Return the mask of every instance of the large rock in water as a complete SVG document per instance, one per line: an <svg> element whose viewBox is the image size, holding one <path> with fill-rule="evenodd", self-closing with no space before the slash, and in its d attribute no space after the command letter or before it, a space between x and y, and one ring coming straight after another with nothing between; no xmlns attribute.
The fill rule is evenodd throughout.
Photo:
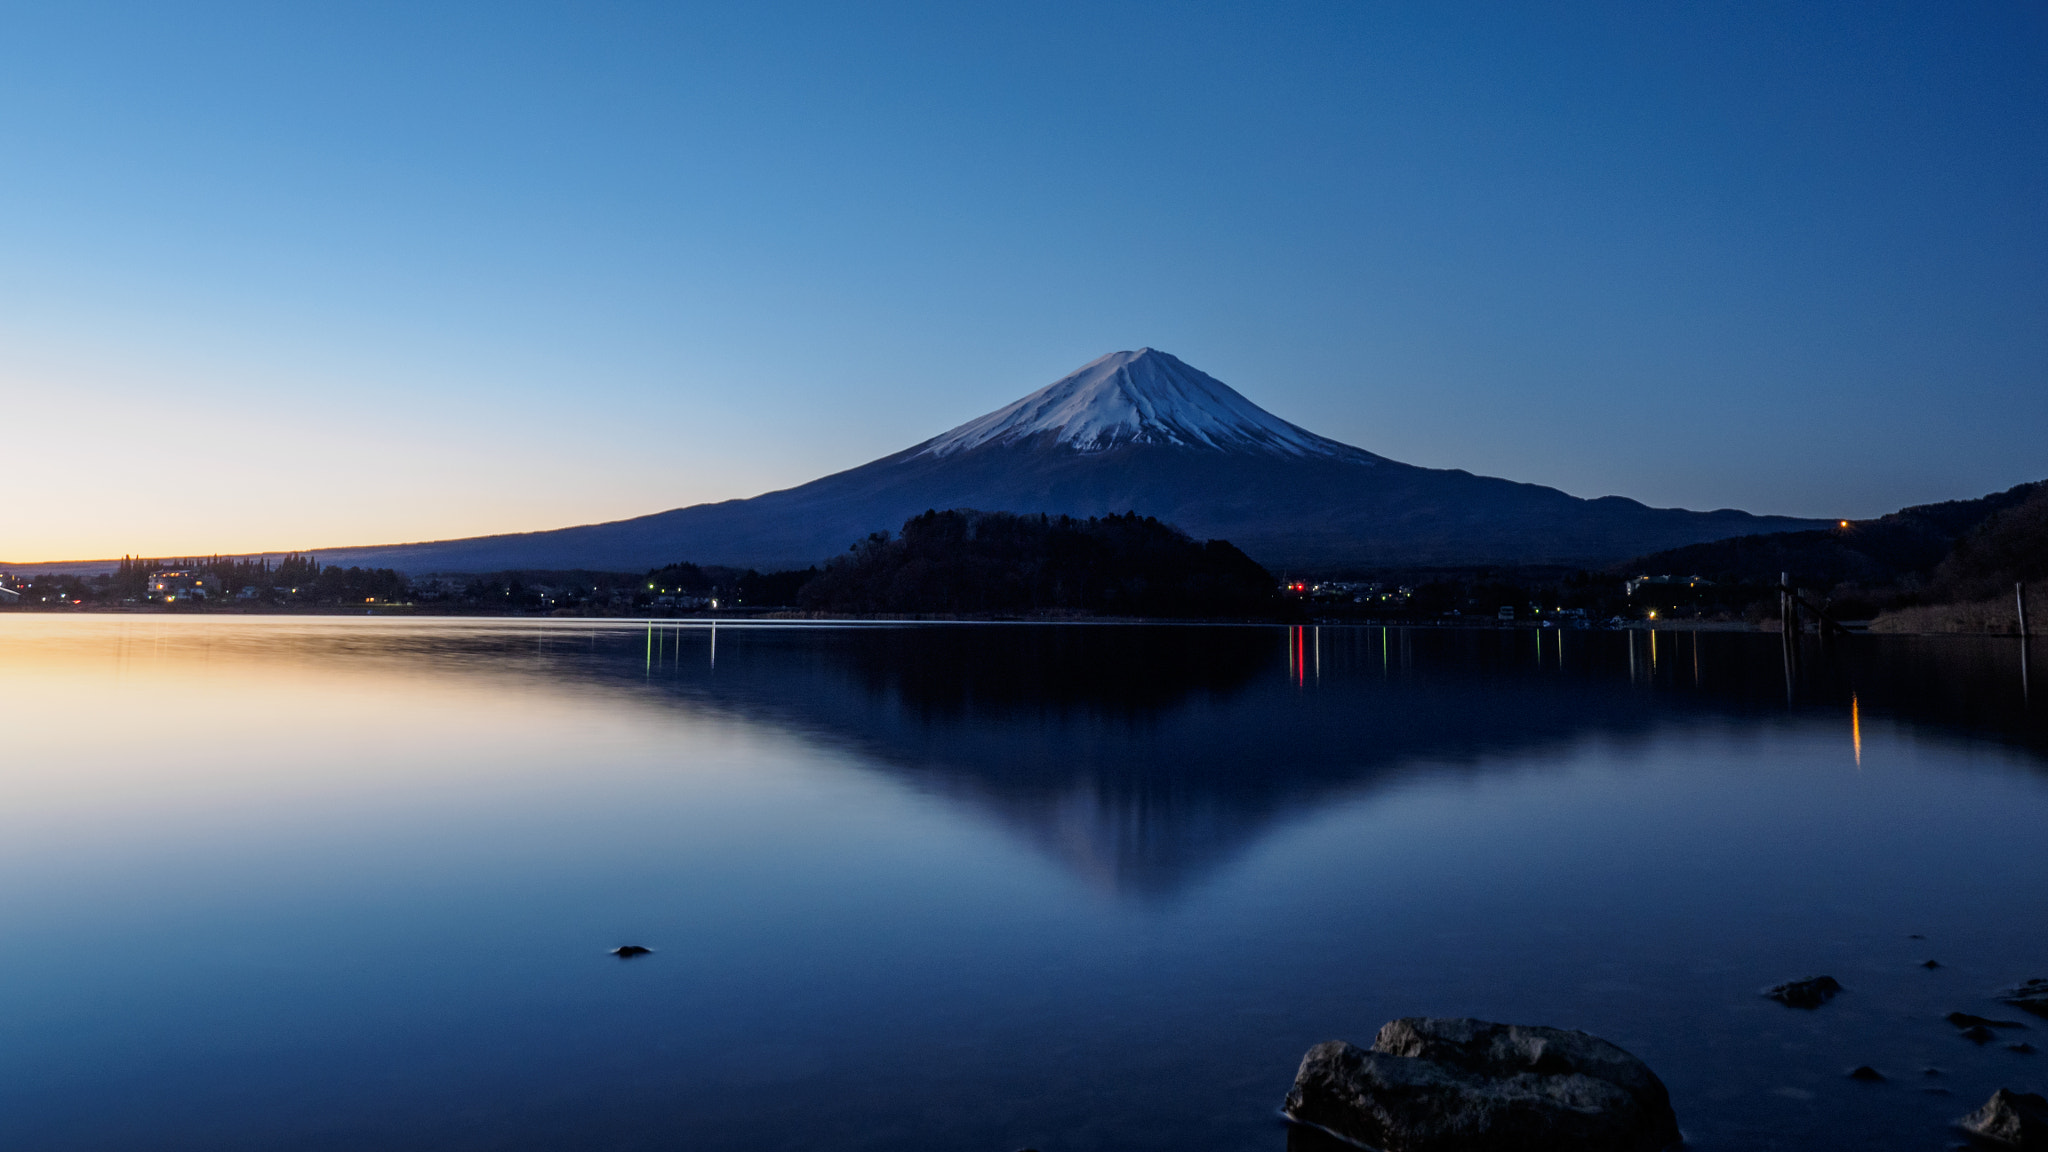
<svg viewBox="0 0 2048 1152"><path fill-rule="evenodd" d="M1288 1118L1360 1146L1396 1152L1658 1152L1681 1142L1666 1087L1642 1061L1615 1045L1581 1031L1500 1024L1471 1019L1405 1018L1384 1024L1369 1051L1339 1040L1322 1043L1307 1052L1282 1111Z"/></svg>
<svg viewBox="0 0 2048 1152"><path fill-rule="evenodd" d="M2001 1087L1981 1109L1957 1121L1958 1125L1981 1139L2026 1152L2048 1148L2048 1100L2038 1094L2016 1093Z"/></svg>

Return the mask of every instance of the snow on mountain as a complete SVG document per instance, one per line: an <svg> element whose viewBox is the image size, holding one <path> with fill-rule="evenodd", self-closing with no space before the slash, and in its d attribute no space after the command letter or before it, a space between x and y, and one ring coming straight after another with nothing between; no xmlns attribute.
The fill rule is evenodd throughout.
<svg viewBox="0 0 2048 1152"><path fill-rule="evenodd" d="M1379 462L1372 454L1317 435L1268 413L1228 386L1165 352L1143 348L1106 354L1064 378L1005 407L944 433L913 450L912 456L944 457L991 445L1007 445L1043 438L1075 452L1089 453L1132 444L1161 445L1306 458L1333 458L1368 464Z"/></svg>

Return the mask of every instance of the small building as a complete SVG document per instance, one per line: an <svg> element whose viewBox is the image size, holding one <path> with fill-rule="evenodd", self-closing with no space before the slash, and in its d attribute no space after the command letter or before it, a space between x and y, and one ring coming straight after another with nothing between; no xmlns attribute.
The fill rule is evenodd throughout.
<svg viewBox="0 0 2048 1152"><path fill-rule="evenodd" d="M208 574L193 570L168 570L150 573L146 587L146 599L168 603L206 599L217 590L215 578Z"/></svg>
<svg viewBox="0 0 2048 1152"><path fill-rule="evenodd" d="M1512 623L1516 618L1516 613L1515 608L1511 605L1504 605L1498 608L1497 617L1499 621Z"/></svg>

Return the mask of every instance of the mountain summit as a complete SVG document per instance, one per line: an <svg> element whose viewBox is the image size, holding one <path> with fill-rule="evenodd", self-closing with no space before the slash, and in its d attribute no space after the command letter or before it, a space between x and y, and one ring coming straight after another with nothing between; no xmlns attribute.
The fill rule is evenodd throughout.
<svg viewBox="0 0 2048 1152"><path fill-rule="evenodd" d="M323 550L325 562L396 567L416 574L524 569L644 570L677 561L769 568L798 567L828 559L875 531L891 531L927 508L1085 515L1132 511L1156 516L1200 538L1226 538L1268 566L1343 568L1504 563L1604 564L1652 551L1749 534L1817 528L1822 522L1721 511L1658 510L1618 496L1587 501L1547 487L1401 463L1309 432L1265 411L1233 389L1165 352L1147 348L1107 355L1005 407L887 457L806 484L748 499L697 505L616 522L541 532L387 547Z"/></svg>
<svg viewBox="0 0 2048 1152"><path fill-rule="evenodd" d="M1047 387L917 446L917 454L942 457L987 446L1050 444L1081 452L1100 452L1128 445L1154 445L1227 452L1250 452L1287 457L1345 459L1370 466L1381 459L1372 454L1317 435L1268 413L1228 386L1167 353L1145 348L1107 354Z"/></svg>

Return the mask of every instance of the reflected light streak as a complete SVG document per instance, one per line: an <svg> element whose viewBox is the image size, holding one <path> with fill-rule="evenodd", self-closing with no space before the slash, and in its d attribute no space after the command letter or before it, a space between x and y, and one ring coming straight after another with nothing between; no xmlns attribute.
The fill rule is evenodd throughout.
<svg viewBox="0 0 2048 1152"><path fill-rule="evenodd" d="M1861 762L1860 708L1857 696L1852 694L1851 704L1852 740L1855 764L1860 770Z"/></svg>
<svg viewBox="0 0 2048 1152"><path fill-rule="evenodd" d="M1287 629L1288 635L1289 661L1288 677L1299 686L1306 686L1311 658L1315 661L1317 678L1320 674L1319 628L1312 641L1307 626L1291 626ZM1312 657L1310 649L1311 642L1316 647Z"/></svg>

